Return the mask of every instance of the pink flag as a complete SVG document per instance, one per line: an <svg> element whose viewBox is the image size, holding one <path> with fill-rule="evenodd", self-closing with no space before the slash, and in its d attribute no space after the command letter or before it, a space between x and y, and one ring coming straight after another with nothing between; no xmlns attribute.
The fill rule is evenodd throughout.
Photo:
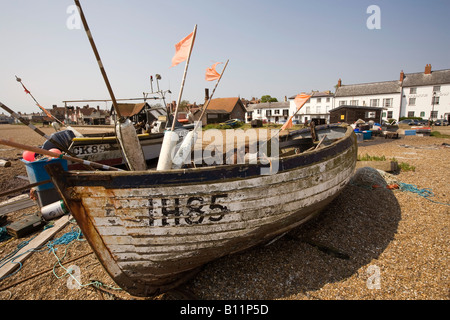
<svg viewBox="0 0 450 320"><path fill-rule="evenodd" d="M173 67L184 61L188 58L190 51L191 47L193 44L193 40L194 32L192 32L182 40L178 43L175 46L176 53L172 59L172 63L171 67Z"/></svg>
<svg viewBox="0 0 450 320"><path fill-rule="evenodd" d="M216 80L220 78L220 74L216 71L216 66L222 62L218 62L214 64L213 64L211 68L207 68L206 70L205 79L207 81L212 81Z"/></svg>

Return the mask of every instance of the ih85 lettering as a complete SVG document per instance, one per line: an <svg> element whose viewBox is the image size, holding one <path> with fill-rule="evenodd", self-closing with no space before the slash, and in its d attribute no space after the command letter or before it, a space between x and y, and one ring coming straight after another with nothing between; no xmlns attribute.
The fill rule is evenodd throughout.
<svg viewBox="0 0 450 320"><path fill-rule="evenodd" d="M163 198L155 198L149 199L149 222L150 226L175 226L183 224L193 225L194 224L200 224L206 222L216 222L221 220L225 213L229 212L228 208L218 203L222 198L227 198L228 194L221 194L219 195L213 195L210 197L190 197L186 199L174 198L167 199Z"/></svg>

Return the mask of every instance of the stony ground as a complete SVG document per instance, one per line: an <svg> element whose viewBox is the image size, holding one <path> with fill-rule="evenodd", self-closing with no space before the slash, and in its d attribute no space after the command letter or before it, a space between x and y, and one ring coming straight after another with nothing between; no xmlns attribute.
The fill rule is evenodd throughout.
<svg viewBox="0 0 450 320"><path fill-rule="evenodd" d="M270 244L219 259L206 265L200 273L183 287L184 295L166 294L150 298L154 300L162 299L193 298L204 300L254 299L271 300L370 300L374 299L413 300L448 300L450 284L448 273L449 260L450 166L450 139L427 137L407 136L397 140L378 139L359 144L359 155L384 156L415 167L415 171L401 171L393 175L384 177L376 170L364 168L356 172L351 182L334 202L316 219ZM118 288L103 269L85 240L79 238L66 245L57 245L54 252L46 246L35 251L14 274L0 281L0 300L78 300L135 299ZM28 183L16 176L27 176L24 166L19 159L23 151L0 145L0 159L11 159L11 167L0 167L0 193ZM31 145L39 145L44 140L24 126L0 125L0 137ZM38 235L34 234L27 237L0 242L1 265L20 245ZM419 189L430 189L434 195L426 198L416 193L385 188L386 180L415 185ZM36 212L36 206L6 215L9 223ZM74 234L78 231L76 223L72 221L52 239ZM79 289L64 268L73 266L82 285ZM47 133L53 132L51 128L41 128ZM447 128L436 128L449 133Z"/></svg>

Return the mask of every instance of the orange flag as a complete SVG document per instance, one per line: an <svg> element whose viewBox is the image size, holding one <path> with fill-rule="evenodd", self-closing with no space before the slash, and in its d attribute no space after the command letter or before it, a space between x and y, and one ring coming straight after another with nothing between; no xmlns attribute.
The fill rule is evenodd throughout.
<svg viewBox="0 0 450 320"><path fill-rule="evenodd" d="M216 71L216 66L219 64L221 64L221 62L216 62L218 63L213 64L211 68L207 68L206 70L205 79L207 81L212 81L216 80L220 78L220 74Z"/></svg>
<svg viewBox="0 0 450 320"><path fill-rule="evenodd" d="M297 110L301 110L299 109L310 99L311 95L307 95L303 93L298 95L297 95L295 99L294 100L295 105L297 106Z"/></svg>
<svg viewBox="0 0 450 320"><path fill-rule="evenodd" d="M281 131L292 128L293 126L292 120L293 116L291 116L287 122L282 126Z"/></svg>
<svg viewBox="0 0 450 320"><path fill-rule="evenodd" d="M301 109L306 102L310 99L311 95L307 95L302 93L302 94L297 95L295 99L294 98L294 102L297 108L296 112ZM293 125L292 120L295 114L289 118L289 120L281 127L280 131L282 131L293 127Z"/></svg>
<svg viewBox="0 0 450 320"><path fill-rule="evenodd" d="M191 32L191 33L178 43L175 46L176 53L172 59L172 63L171 67L173 67L184 61L188 58L191 47L193 44L193 40L194 32Z"/></svg>

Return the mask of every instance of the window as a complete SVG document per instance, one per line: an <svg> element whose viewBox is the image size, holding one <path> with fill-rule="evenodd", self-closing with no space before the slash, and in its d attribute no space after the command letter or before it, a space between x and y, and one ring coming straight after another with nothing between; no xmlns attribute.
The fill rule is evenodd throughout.
<svg viewBox="0 0 450 320"><path fill-rule="evenodd" d="M383 99L383 106L386 107L392 107L392 105L393 99L391 98L387 98Z"/></svg>
<svg viewBox="0 0 450 320"><path fill-rule="evenodd" d="M271 115L271 110L266 110L266 117L270 117Z"/></svg>
<svg viewBox="0 0 450 320"><path fill-rule="evenodd" d="M358 104L358 100L351 100L350 103L350 105L355 106L359 105Z"/></svg>
<svg viewBox="0 0 450 320"><path fill-rule="evenodd" d="M408 113L408 117L414 117L414 111L409 111Z"/></svg>
<svg viewBox="0 0 450 320"><path fill-rule="evenodd" d="M368 118L375 118L376 116L376 112L374 111L369 111L365 112L365 117Z"/></svg>
<svg viewBox="0 0 450 320"><path fill-rule="evenodd" d="M317 98L317 103L321 103L321 98Z"/></svg>
<svg viewBox="0 0 450 320"><path fill-rule="evenodd" d="M417 92L417 88L410 88L410 94L416 94Z"/></svg>
<svg viewBox="0 0 450 320"><path fill-rule="evenodd" d="M420 113L420 117L425 117L425 112L423 111L421 112Z"/></svg>
<svg viewBox="0 0 450 320"><path fill-rule="evenodd" d="M441 86L433 86L433 91L436 92L440 92L440 90Z"/></svg>
<svg viewBox="0 0 450 320"><path fill-rule="evenodd" d="M280 114L280 110L279 109L275 109L274 112L275 115L279 115Z"/></svg>
<svg viewBox="0 0 450 320"><path fill-rule="evenodd" d="M256 110L258 115L262 114L261 113L261 109L258 109Z"/></svg>
<svg viewBox="0 0 450 320"><path fill-rule="evenodd" d="M284 109L283 112L283 116L289 116L289 109Z"/></svg>
<svg viewBox="0 0 450 320"><path fill-rule="evenodd" d="M340 107L342 105L346 105L347 103L347 101L343 100L339 102Z"/></svg>
<svg viewBox="0 0 450 320"><path fill-rule="evenodd" d="M393 111L388 111L388 119L392 119L393 117Z"/></svg>
<svg viewBox="0 0 450 320"><path fill-rule="evenodd" d="M309 106L305 108L307 109L305 110L306 114L309 114L310 112L310 107Z"/></svg>
<svg viewBox="0 0 450 320"><path fill-rule="evenodd" d="M382 117L385 118L386 116L386 112L382 112Z"/></svg>
<svg viewBox="0 0 450 320"><path fill-rule="evenodd" d="M328 96L326 99L327 104L329 101L330 103L330 98Z"/></svg>
<svg viewBox="0 0 450 320"><path fill-rule="evenodd" d="M409 105L414 106L415 106L416 100L416 98L409 98Z"/></svg>
<svg viewBox="0 0 450 320"><path fill-rule="evenodd" d="M378 107L379 105L379 99L371 99L370 102L370 106L374 107Z"/></svg>
<svg viewBox="0 0 450 320"><path fill-rule="evenodd" d="M433 111L430 113L430 117L433 119L437 118L438 116L438 111Z"/></svg>
<svg viewBox="0 0 450 320"><path fill-rule="evenodd" d="M318 106L316 108L316 113L319 114L320 114L321 110L321 108L322 107Z"/></svg>
<svg viewBox="0 0 450 320"><path fill-rule="evenodd" d="M441 97L433 97L432 100L432 104L435 105L439 105L439 98Z"/></svg>

